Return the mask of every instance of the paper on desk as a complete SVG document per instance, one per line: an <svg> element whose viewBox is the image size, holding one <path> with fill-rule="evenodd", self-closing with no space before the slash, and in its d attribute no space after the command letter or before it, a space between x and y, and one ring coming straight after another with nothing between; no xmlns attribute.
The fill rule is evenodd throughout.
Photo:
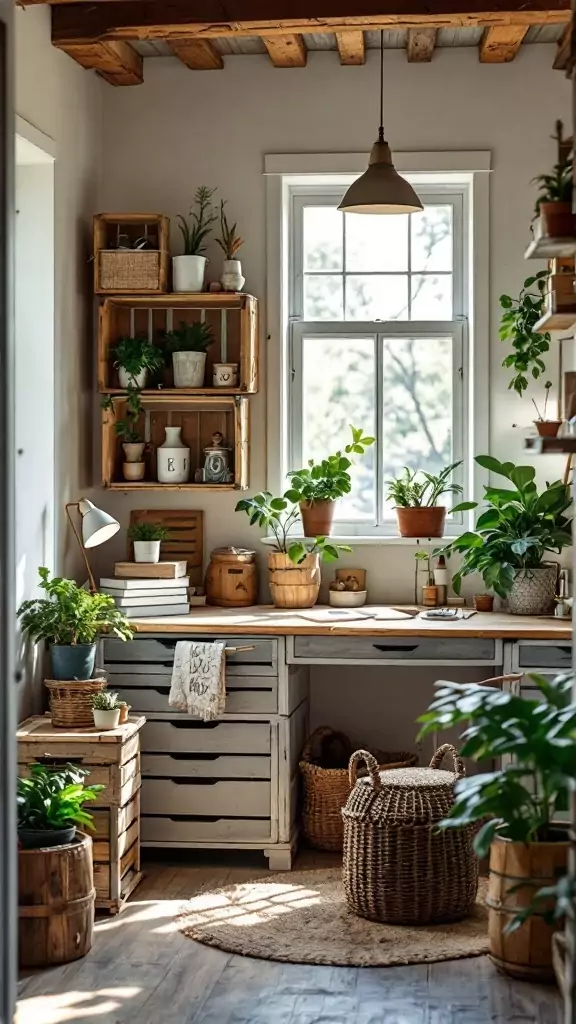
<svg viewBox="0 0 576 1024"><path fill-rule="evenodd" d="M328 607L323 607L316 609L310 609L298 611L297 615L310 621L320 623L361 620L374 618L374 612L361 609L344 609Z"/></svg>

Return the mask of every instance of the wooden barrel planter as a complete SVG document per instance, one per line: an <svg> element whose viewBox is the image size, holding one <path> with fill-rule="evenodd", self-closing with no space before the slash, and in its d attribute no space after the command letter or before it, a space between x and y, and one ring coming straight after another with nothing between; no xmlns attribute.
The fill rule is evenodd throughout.
<svg viewBox="0 0 576 1024"><path fill-rule="evenodd" d="M319 554L307 554L300 564L293 563L287 554L279 552L271 552L268 557L269 579L271 593L273 602L276 607L287 608L305 608L312 607L318 599L321 579Z"/></svg>
<svg viewBox="0 0 576 1024"><path fill-rule="evenodd" d="M81 958L91 949L93 940L95 893L93 880L92 839L88 836L78 832L76 839L67 845L19 851L18 871L19 911L19 962L22 967L39 967L69 962Z"/></svg>
<svg viewBox="0 0 576 1024"><path fill-rule="evenodd" d="M553 899L548 905L542 904L538 913L534 913L514 932L505 935L505 930L518 911L530 905L536 892L541 888L555 884L559 876L566 874L569 845L567 841L536 843L513 842L505 839L496 839L491 845L489 882L486 902L489 909L489 937L490 957L498 967L511 976L532 981L552 981L554 977L552 954L552 937L557 928L547 923L542 914L553 907Z"/></svg>

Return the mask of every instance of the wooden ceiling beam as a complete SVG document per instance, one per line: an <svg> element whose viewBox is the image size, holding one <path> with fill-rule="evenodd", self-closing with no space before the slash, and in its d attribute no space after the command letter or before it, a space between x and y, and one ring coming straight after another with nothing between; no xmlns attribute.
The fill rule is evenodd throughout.
<svg viewBox="0 0 576 1024"><path fill-rule="evenodd" d="M409 62L431 62L434 49L436 42L437 29L432 28L409 29L407 45L407 58Z"/></svg>
<svg viewBox="0 0 576 1024"><path fill-rule="evenodd" d="M255 35L268 38L310 32L315 33L361 31L388 29L482 27L543 24L564 24L569 16L570 0L499 0L439 0L433 6L426 0L362 0L362 14L350 15L350 0L275 0L273 5L265 0L169 0L95 0L86 3L72 2L54 3L52 7L52 37L55 45L89 43L103 39L126 40L207 38Z"/></svg>
<svg viewBox="0 0 576 1024"><path fill-rule="evenodd" d="M286 35L262 36L262 40L268 52L272 63L275 67L284 68L305 67L307 62L307 50L302 36L293 34Z"/></svg>
<svg viewBox="0 0 576 1024"><path fill-rule="evenodd" d="M336 39L341 65L361 65L365 64L366 57L364 35L362 31L336 32Z"/></svg>
<svg viewBox="0 0 576 1024"><path fill-rule="evenodd" d="M173 53L189 68L193 70L215 70L224 68L224 62L222 56L209 39L188 39L180 40L172 39L170 43Z"/></svg>
<svg viewBox="0 0 576 1024"><path fill-rule="evenodd" d="M562 36L558 42L556 54L553 64L553 68L557 70L567 70L571 47L572 25L570 21L565 27Z"/></svg>
<svg viewBox="0 0 576 1024"><path fill-rule="evenodd" d="M84 44L68 44L61 48L78 62L84 68L94 70L109 83L116 86L138 85L143 83L143 66L142 57L125 41L103 41Z"/></svg>
<svg viewBox="0 0 576 1024"><path fill-rule="evenodd" d="M528 30L528 26L516 25L507 26L492 26L485 30L479 46L479 60L484 63L500 63L512 61L516 55Z"/></svg>

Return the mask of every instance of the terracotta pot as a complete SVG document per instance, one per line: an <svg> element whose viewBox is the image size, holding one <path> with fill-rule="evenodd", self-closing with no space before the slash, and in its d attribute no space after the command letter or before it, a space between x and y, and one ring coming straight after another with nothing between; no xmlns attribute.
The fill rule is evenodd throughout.
<svg viewBox="0 0 576 1024"><path fill-rule="evenodd" d="M493 607L494 599L493 595L485 594L477 594L473 596L474 609L479 612L493 612Z"/></svg>
<svg viewBox="0 0 576 1024"><path fill-rule="evenodd" d="M540 232L541 236L561 238L572 238L576 233L576 217L572 211L571 203L559 202L553 203L545 202L539 204L540 224Z"/></svg>
<svg viewBox="0 0 576 1024"><path fill-rule="evenodd" d="M561 921L554 927L546 923L542 913L551 909L553 900L542 906L540 912L529 917L516 931L506 934L505 929L517 912L530 904L536 889L555 884L558 877L566 873L569 843L565 841L538 843L523 843L497 838L490 848L490 874L486 903L489 909L488 929L490 957L498 967L511 976L533 981L553 979L552 952L552 936L562 925Z"/></svg>
<svg viewBox="0 0 576 1024"><path fill-rule="evenodd" d="M437 607L439 603L438 587L433 584L422 586L422 604L426 607Z"/></svg>
<svg viewBox="0 0 576 1024"><path fill-rule="evenodd" d="M271 552L268 557L269 579L272 598L275 607L292 608L304 608L311 607L316 603L319 594L321 578L320 571L320 562L318 554L307 554L301 563L297 565L292 562L287 554L279 552Z"/></svg>
<svg viewBox="0 0 576 1024"><path fill-rule="evenodd" d="M560 428L562 421L558 420L538 420L534 422L539 436L544 437L556 437Z"/></svg>
<svg viewBox="0 0 576 1024"><path fill-rule="evenodd" d="M334 500L320 500L309 502L303 502L299 505L303 524L304 536L309 537L314 537L329 536L332 529L334 513L336 504Z"/></svg>
<svg viewBox="0 0 576 1024"><path fill-rule="evenodd" d="M446 515L446 508L442 505L433 507L411 508L396 507L399 531L402 537L442 537L443 533Z"/></svg>

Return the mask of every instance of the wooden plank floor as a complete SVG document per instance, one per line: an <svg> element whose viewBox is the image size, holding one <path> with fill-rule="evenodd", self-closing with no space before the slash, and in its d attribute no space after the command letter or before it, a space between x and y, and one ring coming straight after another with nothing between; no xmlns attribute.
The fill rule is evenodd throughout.
<svg viewBox="0 0 576 1024"><path fill-rule="evenodd" d="M267 874L262 860L194 853L180 859L145 864L146 876L120 917L98 917L94 947L84 960L22 977L16 1024L242 1024L487 1024L560 1024L560 1001L555 988L512 981L499 974L486 958L391 968L344 968L283 964L245 958L200 945L178 933L173 920L184 899L204 889ZM297 866L325 866L331 859L319 854L303 854Z"/></svg>

